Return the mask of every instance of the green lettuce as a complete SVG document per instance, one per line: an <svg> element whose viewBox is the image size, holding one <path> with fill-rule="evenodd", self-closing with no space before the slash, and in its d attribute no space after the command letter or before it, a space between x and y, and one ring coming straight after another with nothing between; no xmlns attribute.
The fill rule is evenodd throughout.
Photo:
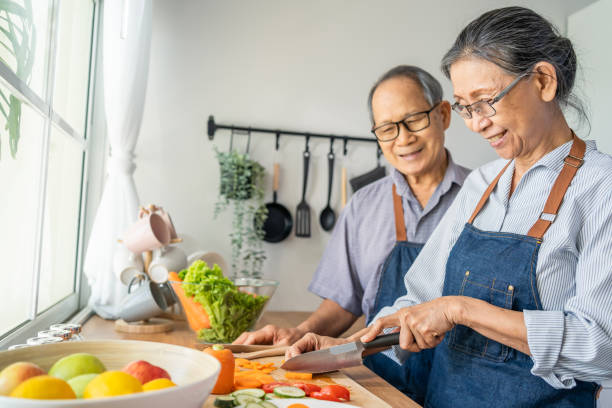
<svg viewBox="0 0 612 408"><path fill-rule="evenodd" d="M183 281L183 286L185 293L203 306L209 317L211 328L198 331L198 338L211 343L229 343L236 339L241 333L249 329L259 315L268 299L268 296L256 296L239 291L232 281L224 277L220 268L216 264L211 268L203 260L197 260L187 269L180 271L179 276Z"/></svg>

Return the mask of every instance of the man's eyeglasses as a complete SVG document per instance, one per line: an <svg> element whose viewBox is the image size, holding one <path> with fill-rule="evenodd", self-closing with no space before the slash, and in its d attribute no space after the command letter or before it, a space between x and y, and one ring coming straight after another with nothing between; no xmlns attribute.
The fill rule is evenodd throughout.
<svg viewBox="0 0 612 408"><path fill-rule="evenodd" d="M396 139L399 135L400 130L399 125L403 124L406 129L410 132L418 132L430 126L430 114L441 102L437 102L430 110L409 114L401 120L396 122L390 122L382 124L372 129L371 131L380 142L387 142Z"/></svg>
<svg viewBox="0 0 612 408"><path fill-rule="evenodd" d="M457 102L452 105L452 109L465 119L471 119L474 113L483 118L493 116L497 113L492 105L498 102L522 79L535 72L527 72L520 75L516 78L494 98L489 100L481 100L469 105L462 105Z"/></svg>

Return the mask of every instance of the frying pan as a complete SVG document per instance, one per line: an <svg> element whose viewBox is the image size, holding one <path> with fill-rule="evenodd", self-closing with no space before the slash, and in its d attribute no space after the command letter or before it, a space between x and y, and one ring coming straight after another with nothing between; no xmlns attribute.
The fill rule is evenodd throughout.
<svg viewBox="0 0 612 408"><path fill-rule="evenodd" d="M277 202L277 193L279 185L279 179L280 167L278 163L274 163L273 193L273 202L266 203L266 207L268 211L267 217L264 223L263 228L265 234L263 239L267 242L276 243L285 239L291 232L293 225L293 220L291 215L287 208Z"/></svg>

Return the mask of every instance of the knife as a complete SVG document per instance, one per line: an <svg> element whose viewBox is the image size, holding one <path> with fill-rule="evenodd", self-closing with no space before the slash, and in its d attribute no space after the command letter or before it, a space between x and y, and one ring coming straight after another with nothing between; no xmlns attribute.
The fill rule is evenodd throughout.
<svg viewBox="0 0 612 408"><path fill-rule="evenodd" d="M290 371L299 372L319 373L332 371L349 367L357 366L363 363L363 354L364 350L393 346L399 344L399 338L400 332L388 334L379 336L370 342L364 343L357 341L336 346L329 348L306 353L293 357L282 364L280 368Z"/></svg>

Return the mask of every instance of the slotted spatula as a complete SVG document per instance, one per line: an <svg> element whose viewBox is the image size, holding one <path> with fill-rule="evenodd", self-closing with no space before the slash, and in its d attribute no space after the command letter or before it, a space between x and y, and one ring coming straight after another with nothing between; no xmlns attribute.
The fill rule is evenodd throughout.
<svg viewBox="0 0 612 408"><path fill-rule="evenodd" d="M303 181L303 189L302 200L298 205L296 211L296 237L310 237L311 233L310 222L310 208L305 199L308 175L310 154L308 144L308 137L306 140L306 147L303 156L304 160Z"/></svg>

